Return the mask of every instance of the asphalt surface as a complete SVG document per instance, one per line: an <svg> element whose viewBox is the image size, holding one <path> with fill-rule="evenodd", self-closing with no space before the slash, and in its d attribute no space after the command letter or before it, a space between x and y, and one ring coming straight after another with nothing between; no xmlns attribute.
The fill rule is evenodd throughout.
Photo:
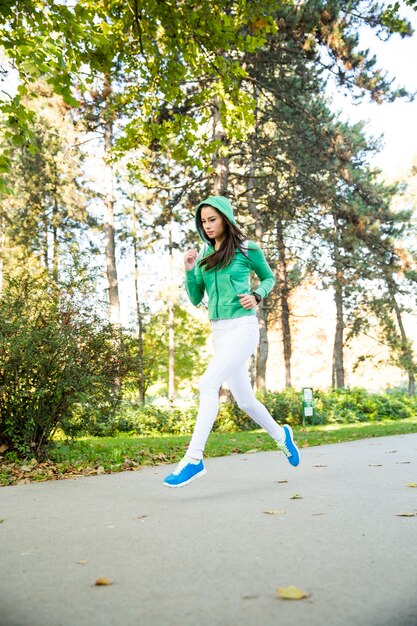
<svg viewBox="0 0 417 626"><path fill-rule="evenodd" d="M0 607L0 626L297 626L417 626L417 490L407 485L417 483L417 433L302 449L302 465L293 469L280 452L261 452L206 460L207 475L180 490L163 487L162 479L175 466L163 466L128 472L0 488ZM276 588L294 585L311 595L303 600L277 599ZM106 577L114 584L96 587L96 579ZM398 513L416 513L411 517L400 517Z"/></svg>

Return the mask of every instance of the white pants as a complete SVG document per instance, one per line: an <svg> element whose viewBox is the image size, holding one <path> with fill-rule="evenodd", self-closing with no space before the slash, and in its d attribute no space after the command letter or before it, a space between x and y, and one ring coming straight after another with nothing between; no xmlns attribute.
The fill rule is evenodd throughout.
<svg viewBox="0 0 417 626"><path fill-rule="evenodd" d="M247 364L248 358L254 353L259 341L259 326L256 314L237 318L217 320L212 321L214 349L215 354L199 382L200 396L199 410L192 438L186 454L195 459L202 459L206 442L211 430L219 408L219 390L223 382L227 383L239 407L244 411L260 426L265 430L277 441L285 439L285 433L282 427L277 424L263 404L255 397L250 381Z"/></svg>

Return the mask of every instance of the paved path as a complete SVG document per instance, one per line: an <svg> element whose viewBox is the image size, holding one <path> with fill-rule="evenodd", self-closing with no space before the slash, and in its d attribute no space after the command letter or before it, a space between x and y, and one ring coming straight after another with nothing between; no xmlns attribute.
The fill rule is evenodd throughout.
<svg viewBox="0 0 417 626"><path fill-rule="evenodd" d="M417 517L397 517L402 512L417 512L417 488L408 487L408 483L417 483L417 434L413 434L302 449L302 465L294 470L279 452L248 454L206 460L207 475L182 489L169 490L160 483L172 465L131 472L0 488L0 590L0 626L409 626L417 626ZM294 584L312 594L301 602L275 598L276 587ZM97 577L107 577L115 584L105 587L93 586ZM284 510L284 514L266 515L264 510Z"/></svg>

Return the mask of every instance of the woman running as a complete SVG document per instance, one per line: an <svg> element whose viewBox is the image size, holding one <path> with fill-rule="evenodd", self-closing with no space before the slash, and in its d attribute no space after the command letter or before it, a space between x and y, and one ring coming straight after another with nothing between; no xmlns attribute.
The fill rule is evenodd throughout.
<svg viewBox="0 0 417 626"><path fill-rule="evenodd" d="M239 407L244 411L276 441L278 449L284 452L290 464L297 467L300 460L299 451L294 441L290 425L280 426L272 417L264 405L256 399L251 384L246 361L254 353L259 341L259 327L255 307L273 288L275 279L261 248L256 242L247 240L237 226L232 207L228 199L222 196L210 196L197 206L195 217L196 228L205 245L198 259L196 249L188 250L184 257L186 291L192 303L197 306L202 300L206 291L208 295L208 310L212 328L215 354L199 382L200 398L198 414L193 434L185 456L181 460L173 473L165 478L164 485L171 487L183 486L206 473L203 461L203 452L219 408L219 390L223 382L227 383ZM261 282L256 290L250 293L249 276L253 269Z"/></svg>

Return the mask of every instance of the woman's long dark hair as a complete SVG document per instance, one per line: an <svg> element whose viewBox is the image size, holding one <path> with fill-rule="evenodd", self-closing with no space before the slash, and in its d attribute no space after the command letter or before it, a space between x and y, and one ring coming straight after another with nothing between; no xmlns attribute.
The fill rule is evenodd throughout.
<svg viewBox="0 0 417 626"><path fill-rule="evenodd" d="M216 267L218 269L229 266L235 255L235 250L236 246L243 254L242 244L247 238L237 226L231 223L225 215L210 205L201 205L197 212L197 224L199 231L211 242L214 248L215 243L215 239L211 239L204 231L203 225L201 219L201 212L202 208L209 206L217 212L223 220L226 227L226 235L219 249L206 257L199 262L199 267L205 266L206 271Z"/></svg>

